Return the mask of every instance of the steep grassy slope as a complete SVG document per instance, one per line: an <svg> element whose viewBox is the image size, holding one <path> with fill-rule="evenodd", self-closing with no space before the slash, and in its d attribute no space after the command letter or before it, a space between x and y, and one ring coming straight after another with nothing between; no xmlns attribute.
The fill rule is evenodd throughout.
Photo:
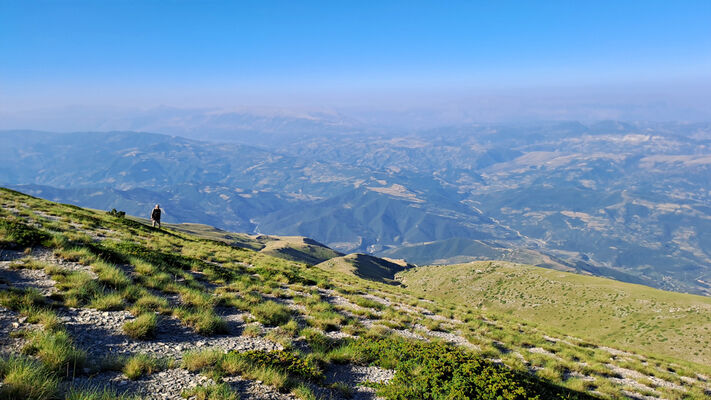
<svg viewBox="0 0 711 400"><path fill-rule="evenodd" d="M626 348L648 354L656 354L692 360L704 364L711 364L711 298L665 291L608 279L562 272L536 267L504 262L474 262L469 264L421 267L400 273L398 277L413 292L430 298L444 300L506 314L520 320L554 328L558 331L578 336L597 343Z"/></svg>
<svg viewBox="0 0 711 400"><path fill-rule="evenodd" d="M105 385L125 397L132 394L179 399L181 393L211 399L256 398L261 399L372 398L374 394L361 384L372 381L378 394L388 399L448 398L553 399L624 398L630 396L701 399L709 396L711 368L697 363L632 353L622 348L608 348L541 326L534 326L503 312L424 298L398 286L390 285L312 266L166 228L156 230L130 219L55 203L0 189L0 382L0 398L17 398L41 387L35 398L99 398L91 385Z"/></svg>

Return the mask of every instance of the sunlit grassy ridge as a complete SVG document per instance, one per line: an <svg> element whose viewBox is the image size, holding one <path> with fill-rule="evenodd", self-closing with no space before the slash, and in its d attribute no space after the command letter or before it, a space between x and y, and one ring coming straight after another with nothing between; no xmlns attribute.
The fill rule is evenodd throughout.
<svg viewBox="0 0 711 400"><path fill-rule="evenodd" d="M502 312L525 321L554 328L558 331L582 337L600 344L616 346L641 352L675 357L705 364L711 363L711 298L672 292L606 279L505 262L474 262L466 264L419 268L403 272L399 276L412 291L430 298L445 300L497 312Z"/></svg>
<svg viewBox="0 0 711 400"><path fill-rule="evenodd" d="M28 257L13 262L14 268L41 269L56 282L57 292L48 298L31 291L0 290L0 305L43 322L39 333L26 333L31 342L21 363L2 358L7 371L0 371L0 380L17 382L13 368L32 368L35 358L61 380L71 362L84 363L92 372L110 368L122 370L127 377L150 374L158 368L183 368L205 374L218 381L233 374L260 381L301 398L315 398L317 390L348 391L337 384L324 385L320 374L339 364L373 365L396 370L391 382L378 386L378 392L387 398L500 398L506 399L543 398L622 398L626 392L648 394L668 398L704 398L707 385L697 373L711 375L711 369L701 365L622 352L615 354L588 341L533 326L494 309L485 310L472 305L463 306L443 301L430 301L403 288L266 254L246 247L203 238L170 229L156 230L130 219L42 200L0 189L0 244L5 248L21 250L32 247L49 249L56 257L86 266L92 272L69 270ZM174 319L203 336L218 335L229 332L220 310L233 309L248 315L240 335L268 339L284 348L279 352L227 353L219 349L184 356L182 365L140 357L111 363L99 362L75 347L53 315L68 306L106 310L127 310L136 317L122 328L135 341L150 340L161 319ZM624 379L613 367L640 373L652 379L640 382ZM200 393L231 398L231 387L219 384ZM411 376L418 376L420 384L412 386Z"/></svg>
<svg viewBox="0 0 711 400"><path fill-rule="evenodd" d="M395 274L411 266L404 263L396 263L392 261L364 254L350 254L342 257L332 258L317 265L321 269L342 274L348 274L362 278L390 283L394 283Z"/></svg>
<svg viewBox="0 0 711 400"><path fill-rule="evenodd" d="M311 239L298 236L285 236L251 235L228 232L207 225L190 223L166 224L165 226L183 233L187 233L201 238L224 242L233 246L250 249L279 258L310 264L316 264L332 258L343 255ZM146 221L136 218L131 218L138 221Z"/></svg>

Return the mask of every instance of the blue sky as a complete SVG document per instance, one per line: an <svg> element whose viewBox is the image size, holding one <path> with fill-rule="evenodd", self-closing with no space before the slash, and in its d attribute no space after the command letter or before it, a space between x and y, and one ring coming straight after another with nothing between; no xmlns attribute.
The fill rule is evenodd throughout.
<svg viewBox="0 0 711 400"><path fill-rule="evenodd" d="M569 95L589 89L631 87L673 89L676 97L711 83L711 1L700 1L302 1L0 1L0 105L6 109L91 104L118 105L232 106L250 104L368 104L377 99L386 103L403 101L415 96L445 99L468 93L501 93L562 91Z"/></svg>

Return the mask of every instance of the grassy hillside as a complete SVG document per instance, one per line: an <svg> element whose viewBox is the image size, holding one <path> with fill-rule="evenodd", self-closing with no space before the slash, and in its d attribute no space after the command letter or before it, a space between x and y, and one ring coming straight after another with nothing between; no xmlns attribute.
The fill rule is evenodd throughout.
<svg viewBox="0 0 711 400"><path fill-rule="evenodd" d="M625 348L648 354L657 354L691 360L704 364L711 364L711 298L665 291L606 279L505 262L473 262L469 264L423 267L403 272L397 277L414 293L434 299L439 299L505 314L524 321L554 328L558 331L581 337L596 343Z"/></svg>
<svg viewBox="0 0 711 400"><path fill-rule="evenodd" d="M333 272L352 275L360 278L389 283L397 283L394 280L395 274L408 268L413 266L404 262L400 262L376 257L364 254L350 254L342 257L333 258L317 265L319 268Z"/></svg>
<svg viewBox="0 0 711 400"><path fill-rule="evenodd" d="M203 224L183 223L181 224L166 224L165 226L178 231L191 234L201 238L223 242L235 246L253 250L279 258L311 264L316 264L343 255L311 239L299 236L285 236L251 235L229 232ZM145 219L140 221L148 223Z"/></svg>
<svg viewBox="0 0 711 400"><path fill-rule="evenodd" d="M516 262L542 266L568 271L575 271L573 267L539 252L522 248L511 248L492 242L462 238L449 239L416 244L411 244L397 247L377 253L381 256L406 259L418 265L433 265L452 264L483 260L498 260Z"/></svg>
<svg viewBox="0 0 711 400"><path fill-rule="evenodd" d="M206 399L319 399L373 398L376 394L387 399L575 399L640 397L704 399L710 392L711 367L699 363L630 352L624 346L606 347L542 326L534 326L504 312L425 298L404 288L273 256L245 246L240 247L171 229L153 229L131 219L54 203L0 188L0 398L71 399L118 399L193 396Z"/></svg>

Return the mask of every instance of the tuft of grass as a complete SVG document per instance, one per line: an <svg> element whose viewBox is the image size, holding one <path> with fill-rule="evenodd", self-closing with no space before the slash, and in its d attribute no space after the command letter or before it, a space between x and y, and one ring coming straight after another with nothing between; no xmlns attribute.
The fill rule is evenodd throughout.
<svg viewBox="0 0 711 400"><path fill-rule="evenodd" d="M183 354L182 367L192 372L201 371L214 367L223 357L223 353L218 349L203 349L205 350L193 351L189 351Z"/></svg>
<svg viewBox="0 0 711 400"><path fill-rule="evenodd" d="M149 375L160 370L159 363L157 359L144 354L138 354L129 358L124 365L123 372L129 379L134 380L139 378L144 375Z"/></svg>
<svg viewBox="0 0 711 400"><path fill-rule="evenodd" d="M10 263L9 268L14 270L21 269L25 269L38 270L46 268L49 264L39 260L29 257L25 257L14 261Z"/></svg>
<svg viewBox="0 0 711 400"><path fill-rule="evenodd" d="M14 311L18 311L44 305L45 299L37 289L33 288L19 289L11 287L9 290L0 291L0 305Z"/></svg>
<svg viewBox="0 0 711 400"><path fill-rule="evenodd" d="M250 337L258 337L262 335L263 331L263 329L261 325L257 324L250 324L245 327L242 333L243 336Z"/></svg>
<svg viewBox="0 0 711 400"><path fill-rule="evenodd" d="M181 290L180 291L180 297L182 302L187 306L193 307L197 309L212 309L217 301L217 299L209 294L196 289L190 289L186 288Z"/></svg>
<svg viewBox="0 0 711 400"><path fill-rule="evenodd" d="M347 399L349 399L353 397L353 389L345 383L343 382L336 382L332 384L331 383L330 388L335 390L339 392L341 396Z"/></svg>
<svg viewBox="0 0 711 400"><path fill-rule="evenodd" d="M74 376L77 370L80 370L86 360L86 353L80 350L75 347L72 340L67 332L63 330L53 332L45 331L35 331L30 334L28 342L22 349L23 353L27 354L34 355L48 367L53 371L66 374L66 376Z"/></svg>
<svg viewBox="0 0 711 400"><path fill-rule="evenodd" d="M56 274L52 274L52 278L57 281L57 288L63 292L65 305L71 307L78 307L89 301L102 291L102 289L94 278L87 273L82 271L73 271L68 273L64 272Z"/></svg>
<svg viewBox="0 0 711 400"><path fill-rule="evenodd" d="M324 331L332 331L339 330L347 319L345 316L332 309L331 304L325 303L327 306L324 310L320 310L312 312L312 318L308 323Z"/></svg>
<svg viewBox="0 0 711 400"><path fill-rule="evenodd" d="M22 311L22 314L27 316L29 323L38 324L42 326L44 330L49 331L53 331L57 330L62 327L61 321L54 311L49 309L41 308L30 307Z"/></svg>
<svg viewBox="0 0 711 400"><path fill-rule="evenodd" d="M291 394L295 396L301 400L318 400L319 398L314 393L312 389L304 383L300 383L295 387L291 390Z"/></svg>
<svg viewBox="0 0 711 400"><path fill-rule="evenodd" d="M134 315L138 315L147 312L159 312L163 313L169 311L169 305L167 299L162 297L150 294L144 294L138 298L131 307L130 310Z"/></svg>
<svg viewBox="0 0 711 400"><path fill-rule="evenodd" d="M240 397L231 389L229 385L223 383L221 384L216 384L208 386L198 386L184 391L181 395L185 398L189 398L197 400L236 400Z"/></svg>
<svg viewBox="0 0 711 400"><path fill-rule="evenodd" d="M287 323L291 318L291 312L288 307L272 301L267 301L258 304L251 309L251 312L258 321L267 326L278 326Z"/></svg>
<svg viewBox="0 0 711 400"><path fill-rule="evenodd" d="M121 395L111 388L106 387L102 388L73 388L68 391L65 397L65 400L140 400L140 397L122 393Z"/></svg>
<svg viewBox="0 0 711 400"><path fill-rule="evenodd" d="M295 337L298 333L300 328L297 322L298 321L291 319L293 320L291 320L285 324L280 325L280 330L285 333L291 336L291 337Z"/></svg>
<svg viewBox="0 0 711 400"><path fill-rule="evenodd" d="M131 278L124 273L121 269L114 265L103 261L95 261L92 266L93 271L97 274L99 282L100 282L109 287L116 289L121 289L131 284L132 282Z"/></svg>
<svg viewBox="0 0 711 400"><path fill-rule="evenodd" d="M178 308L174 310L173 315L181 320L185 325L190 327L198 333L207 336L224 333L228 333L227 325L222 318L215 314L214 310L209 309L205 310L192 310L184 308Z"/></svg>
<svg viewBox="0 0 711 400"><path fill-rule="evenodd" d="M8 358L0 358L0 378L2 382L0 386L0 399L17 399L40 400L50 399L55 397L58 391L59 381L55 373L36 361L23 357L11 356Z"/></svg>
<svg viewBox="0 0 711 400"><path fill-rule="evenodd" d="M54 252L55 256L62 258L68 261L75 262L85 265L89 265L98 260L95 254L93 254L89 248L85 247L76 246L67 248L61 247L57 248Z"/></svg>
<svg viewBox="0 0 711 400"><path fill-rule="evenodd" d="M367 298L359 296L355 297L355 304L361 307L374 309L377 310L382 310L385 306L381 303L377 301Z"/></svg>
<svg viewBox="0 0 711 400"><path fill-rule="evenodd" d="M134 320L124 323L122 328L125 334L135 339L148 339L154 337L158 321L157 314L150 312L145 313L141 314Z"/></svg>
<svg viewBox="0 0 711 400"><path fill-rule="evenodd" d="M101 311L114 311L123 310L125 306L123 298L120 293L112 292L107 292L105 293L99 293L90 301L88 305L90 308L94 308Z"/></svg>

